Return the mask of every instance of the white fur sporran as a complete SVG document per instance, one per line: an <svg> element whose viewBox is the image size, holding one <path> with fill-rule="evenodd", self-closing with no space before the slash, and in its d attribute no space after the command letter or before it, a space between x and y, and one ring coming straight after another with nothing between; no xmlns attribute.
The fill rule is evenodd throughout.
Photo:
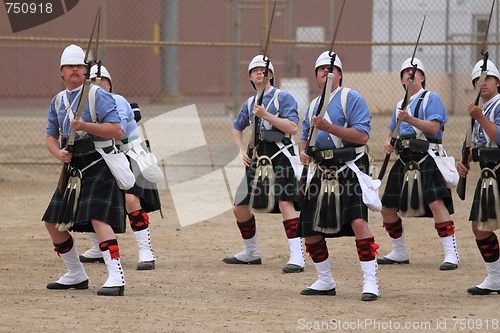
<svg viewBox="0 0 500 333"><path fill-rule="evenodd" d="M275 182L275 176L271 159L267 156L263 155L258 158L256 164L256 168L254 178L251 183L251 192L249 205L252 211L259 213L267 213L273 210L275 203L275 192L274 188Z"/></svg>
<svg viewBox="0 0 500 333"><path fill-rule="evenodd" d="M480 200L478 216L479 225L478 229L482 231L494 231L500 228L500 223L499 219L500 215L500 205L497 179L494 171L488 168L484 168L481 172L481 177Z"/></svg>
<svg viewBox="0 0 500 333"><path fill-rule="evenodd" d="M342 225L341 220L341 192L337 174L332 169L325 169L321 175L321 186L317 202L313 224L312 229L315 231L331 234L338 233L341 229Z"/></svg>

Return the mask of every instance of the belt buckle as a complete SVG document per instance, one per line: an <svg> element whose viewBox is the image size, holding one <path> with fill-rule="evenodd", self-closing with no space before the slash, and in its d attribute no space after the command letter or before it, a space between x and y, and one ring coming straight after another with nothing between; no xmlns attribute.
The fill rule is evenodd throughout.
<svg viewBox="0 0 500 333"><path fill-rule="evenodd" d="M259 140L262 140L260 141L264 140L264 133L263 132L259 132Z"/></svg>
<svg viewBox="0 0 500 333"><path fill-rule="evenodd" d="M328 159L332 159L333 157L333 150L329 149L331 150L327 150L323 151L323 158Z"/></svg>
<svg viewBox="0 0 500 333"><path fill-rule="evenodd" d="M408 146L409 148L410 139L406 139L402 140L403 142L403 147L407 148Z"/></svg>

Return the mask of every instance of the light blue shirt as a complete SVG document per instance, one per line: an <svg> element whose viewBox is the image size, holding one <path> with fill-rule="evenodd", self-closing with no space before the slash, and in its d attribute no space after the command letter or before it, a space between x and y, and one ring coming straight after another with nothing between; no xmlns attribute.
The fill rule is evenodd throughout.
<svg viewBox="0 0 500 333"><path fill-rule="evenodd" d="M96 115L98 123L122 123L118 112L116 103L111 94L107 93L104 89L97 89L96 93L95 104ZM64 97L61 102L59 110L55 110L56 95L53 99L48 109L48 123L46 129L46 134L58 136L61 128L63 131L63 137L68 138L72 128L69 126L70 118L66 116ZM76 112L80 97L79 92L83 86L83 85L71 91L66 90L66 95L70 104L73 103L72 108L73 112ZM88 98L80 119L86 122L92 122L89 107ZM103 141L109 139L90 134L95 141ZM79 137L78 132L75 137L75 139ZM122 129L125 133L125 129L122 125ZM67 122L64 124L65 117Z"/></svg>
<svg viewBox="0 0 500 333"><path fill-rule="evenodd" d="M126 129L125 132L125 136L121 141L126 141L130 138L138 137L140 133L139 132L137 123L134 118L134 113L131 107L129 102L122 96L117 94L112 93L113 98L115 99L118 111L121 121L121 127Z"/></svg>
<svg viewBox="0 0 500 333"><path fill-rule="evenodd" d="M279 104L279 118L285 118L297 124L299 123L298 108L298 104L294 97L285 91L281 91L277 97ZM253 109L257 95L255 95L248 110L248 102L244 104L235 120L233 122L233 127L238 130L242 131L250 125L250 119L254 119ZM269 107L268 105L276 93L277 89L273 87L269 92L264 94L262 103L269 113L275 116L277 112L274 101ZM265 129L261 118L260 120L259 118L261 130ZM278 130L273 125L272 130Z"/></svg>
<svg viewBox="0 0 500 333"><path fill-rule="evenodd" d="M425 109L423 109L423 100L418 113L418 119L427 120L431 121L436 120L440 122L440 128L437 134L433 135L424 132L424 135L428 138L443 138L443 126L448 120L448 116L441 99L437 93L428 91L427 93L429 96ZM410 110L410 115L414 116L418 101L425 89L422 89L411 97L409 102ZM412 135L416 134L413 126L406 122L401 122L399 133L400 136ZM387 127L392 131L394 131L396 124L396 116L398 111L398 107L400 106L402 101L400 101L394 109L391 121Z"/></svg>
<svg viewBox="0 0 500 333"><path fill-rule="evenodd" d="M350 90L347 95L346 104L346 110L347 120L342 109L341 100L341 92L343 88L341 88L331 100L328 105L327 112L332 124L339 126L344 127L347 122L347 128L354 127L360 132L367 133L369 137L371 128L370 122L372 117L365 100L356 90ZM336 148L331 138L330 133L320 130L318 130L315 146L316 145L319 149ZM301 140L308 140L310 128L310 107L306 113L302 126ZM320 99L318 99L312 113L316 115ZM344 140L343 141L344 146L352 146L353 144Z"/></svg>
<svg viewBox="0 0 500 333"><path fill-rule="evenodd" d="M494 122L497 126L496 127L496 138L489 138L495 141L496 144L500 146L500 105L497 105L495 109L494 107L496 103L500 98L500 95L498 94L484 104L482 109L484 114L486 118L490 120L491 114L494 111ZM485 147L487 143L485 134L483 129L480 125L476 120L473 135L472 144L476 147Z"/></svg>

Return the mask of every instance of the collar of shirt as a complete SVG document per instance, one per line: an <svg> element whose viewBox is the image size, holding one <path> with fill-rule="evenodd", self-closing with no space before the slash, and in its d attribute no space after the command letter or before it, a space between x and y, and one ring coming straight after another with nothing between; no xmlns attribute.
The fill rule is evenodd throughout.
<svg viewBox="0 0 500 333"><path fill-rule="evenodd" d="M496 95L484 104L483 105L483 110L486 110L492 105L500 98L500 94L498 94Z"/></svg>
<svg viewBox="0 0 500 333"><path fill-rule="evenodd" d="M411 96L410 99L409 104L411 105L416 98L422 93L423 93L424 89L422 87L418 92Z"/></svg>
<svg viewBox="0 0 500 333"><path fill-rule="evenodd" d="M72 90L65 89L70 93L73 93L79 91L83 88L83 84L78 87Z"/></svg>

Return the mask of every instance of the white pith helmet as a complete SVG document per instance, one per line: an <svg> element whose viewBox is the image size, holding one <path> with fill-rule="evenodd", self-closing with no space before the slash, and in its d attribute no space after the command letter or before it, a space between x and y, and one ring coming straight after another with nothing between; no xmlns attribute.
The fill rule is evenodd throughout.
<svg viewBox="0 0 500 333"><path fill-rule="evenodd" d="M329 51L324 51L326 52L321 53L319 57L317 58L315 66L315 72L319 66L330 65L331 61L331 58L329 54ZM334 66L338 67L342 73L342 63L338 55L336 55L334 63ZM335 54L334 51L333 54Z"/></svg>
<svg viewBox="0 0 500 333"><path fill-rule="evenodd" d="M112 92L112 80L111 76L105 67L106 66L101 65L101 69L100 67L101 73L101 78L103 78L103 77L108 79L110 83L110 92ZM90 75L90 79L93 79L97 77L97 75L98 65L93 65L91 68Z"/></svg>
<svg viewBox="0 0 500 333"><path fill-rule="evenodd" d="M264 56L262 55L258 55L253 58L249 64L248 69L249 76L251 71L251 70L257 67L266 67L266 63L264 60ZM273 78L269 79L272 86L274 86L274 68L272 62L269 62L269 69L273 74ZM255 85L251 82L250 82L254 90L256 90Z"/></svg>
<svg viewBox="0 0 500 333"><path fill-rule="evenodd" d="M65 65L86 65L84 59L85 61L85 54L82 48L73 44L65 48L61 56L60 63L60 67L64 66Z"/></svg>
<svg viewBox="0 0 500 333"><path fill-rule="evenodd" d="M329 54L329 51L323 51L317 59L315 65L315 75L317 75L317 69L322 66L329 65L331 64L331 58ZM342 63L338 55L336 55L335 58L334 62L334 66L337 67L340 72L344 71L343 70L342 67ZM343 76L340 80L339 85L342 86L342 82ZM331 55L336 54L334 51Z"/></svg>
<svg viewBox="0 0 500 333"><path fill-rule="evenodd" d="M500 80L500 75L498 70L494 63L488 59L487 64L487 75L489 76L493 76ZM474 87L474 80L480 77L482 70L483 60L479 60L475 65L472 71L472 83Z"/></svg>
<svg viewBox="0 0 500 333"><path fill-rule="evenodd" d="M401 66L400 75L400 79L402 79L404 69L413 68L412 62L412 58L411 57L407 59L406 59ZM413 58L413 65L414 63L417 67L417 69L421 71L425 77L425 73L425 69L422 62L417 58ZM424 77L424 81L422 82L422 86L425 90L425 79Z"/></svg>

